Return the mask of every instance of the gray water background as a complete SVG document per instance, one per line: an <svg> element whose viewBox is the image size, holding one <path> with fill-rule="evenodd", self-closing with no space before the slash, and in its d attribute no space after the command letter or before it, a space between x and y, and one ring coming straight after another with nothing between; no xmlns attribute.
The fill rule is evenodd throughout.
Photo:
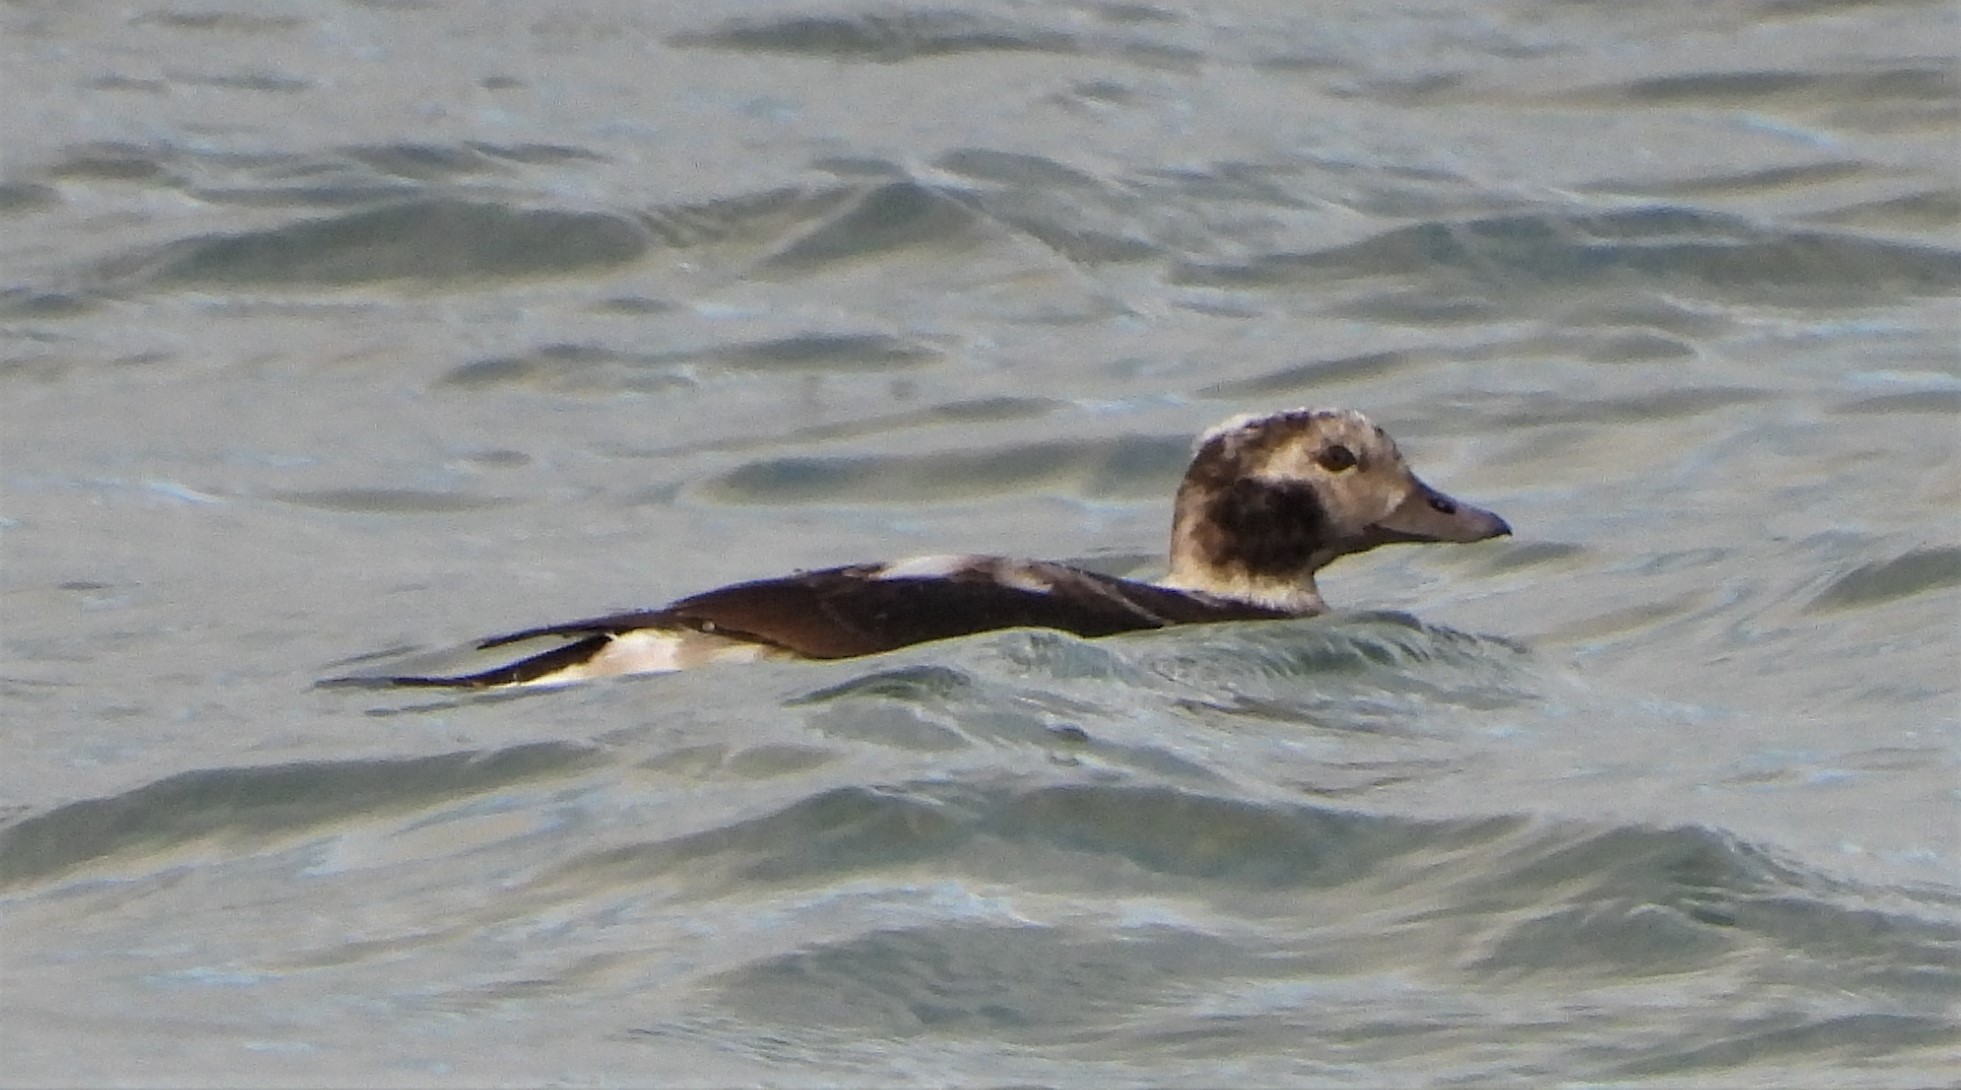
<svg viewBox="0 0 1961 1090"><path fill-rule="evenodd" d="M170 0L125 5L12 3L0 18L0 739L0 1081L12 1085L805 1085L1937 1085L1961 1064L1957 654L1961 600L1961 213L1954 7L1935 3L1669 3L243 4ZM776 664L463 699L309 688L316 679L471 639L794 569L926 552L1005 551L1151 575L1191 435L1234 411L1352 405L1387 425L1427 479L1510 518L1517 537L1473 547L1386 549L1329 573L1330 619L1084 640L1009 632L846 664Z"/></svg>

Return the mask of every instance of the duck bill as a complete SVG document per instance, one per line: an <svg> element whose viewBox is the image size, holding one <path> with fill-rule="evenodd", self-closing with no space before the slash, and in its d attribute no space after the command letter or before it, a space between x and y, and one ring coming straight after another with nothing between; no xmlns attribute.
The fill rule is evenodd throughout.
<svg viewBox="0 0 1961 1090"><path fill-rule="evenodd" d="M1454 499L1418 480L1407 498L1387 515L1369 528L1370 545L1403 542L1440 542L1469 543L1512 534L1510 525L1495 513Z"/></svg>

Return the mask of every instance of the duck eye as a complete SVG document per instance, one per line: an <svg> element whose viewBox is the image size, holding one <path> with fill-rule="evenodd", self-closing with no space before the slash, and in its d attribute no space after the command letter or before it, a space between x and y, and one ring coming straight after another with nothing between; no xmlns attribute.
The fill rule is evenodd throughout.
<svg viewBox="0 0 1961 1090"><path fill-rule="evenodd" d="M1322 449L1315 457L1321 467L1330 472L1339 472L1352 468L1358 464L1357 456L1345 445L1335 444Z"/></svg>

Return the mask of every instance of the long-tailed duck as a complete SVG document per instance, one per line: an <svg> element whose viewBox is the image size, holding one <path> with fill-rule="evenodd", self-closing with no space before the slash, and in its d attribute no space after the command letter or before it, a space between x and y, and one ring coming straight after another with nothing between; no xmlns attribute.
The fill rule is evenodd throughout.
<svg viewBox="0 0 1961 1090"><path fill-rule="evenodd" d="M1089 637L1182 624L1303 617L1326 612L1314 573L1338 557L1397 542L1475 542L1511 533L1508 523L1492 512L1453 499L1417 479L1386 432L1355 411L1298 409L1274 414L1236 416L1203 433L1175 499L1168 575L1155 583L1112 577L1057 563L975 555L930 556L821 570L726 586L651 609L540 627L483 640L480 651L546 640L552 645L492 670L451 676L398 676L372 680L406 686L487 687L548 684L772 657L835 659L879 653L918 643L1016 627L1054 628Z"/></svg>

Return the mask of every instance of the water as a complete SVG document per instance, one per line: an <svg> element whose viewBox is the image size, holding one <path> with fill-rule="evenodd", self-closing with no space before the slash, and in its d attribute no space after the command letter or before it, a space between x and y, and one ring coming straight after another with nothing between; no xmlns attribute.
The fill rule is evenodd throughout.
<svg viewBox="0 0 1961 1090"><path fill-rule="evenodd" d="M0 1050L7 1084L1305 1084L1912 1085L1948 1082L1961 1053L1955 658L1961 605L1961 261L1951 9L1916 3L798 6L159 4L12 7L0 32L9 109L0 129L0 673L7 759L0 763ZM739 578L916 553L992 550L1149 574L1191 434L1227 414L1308 403L1361 407L1391 430L1426 479L1505 515L1519 535L1481 546L1389 549L1339 564L1323 583L1335 617L1086 640L1006 632L847 664L778 664L475 697L310 688L317 677L515 627L653 603Z"/></svg>

